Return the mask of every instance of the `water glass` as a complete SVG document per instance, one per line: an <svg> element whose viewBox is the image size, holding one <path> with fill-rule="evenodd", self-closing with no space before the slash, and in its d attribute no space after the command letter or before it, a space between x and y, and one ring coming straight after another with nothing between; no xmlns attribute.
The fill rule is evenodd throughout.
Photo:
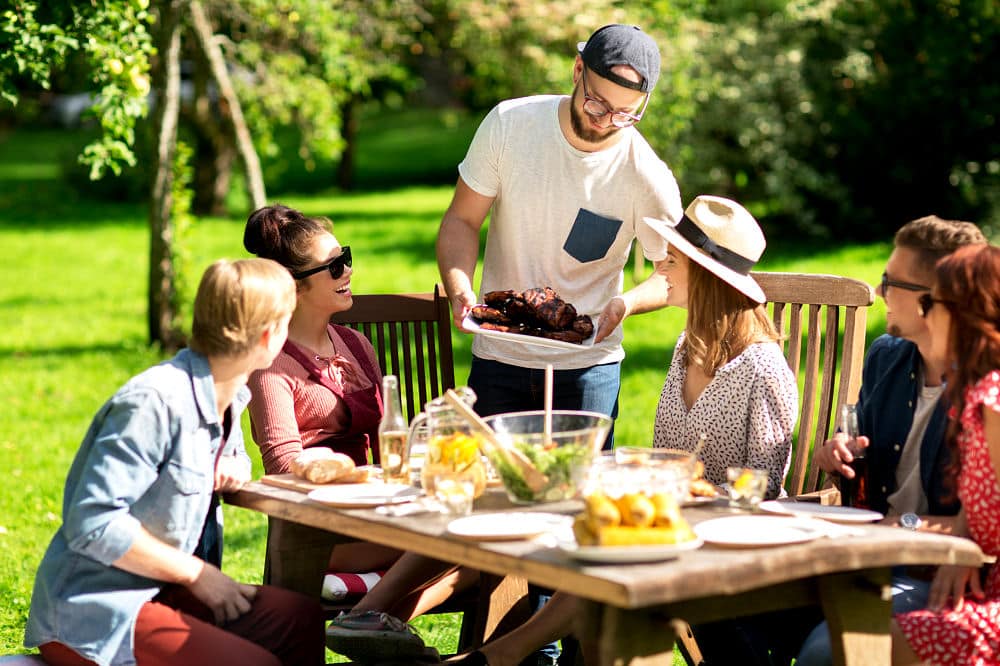
<svg viewBox="0 0 1000 666"><path fill-rule="evenodd" d="M455 516L463 516L471 513L476 487L476 476L472 470L443 470L435 473L433 477L433 491L435 499L440 503L442 513Z"/></svg>
<svg viewBox="0 0 1000 666"><path fill-rule="evenodd" d="M728 489L731 506L743 509L754 509L762 500L766 493L768 481L768 472L764 470L739 467L729 467L727 471Z"/></svg>

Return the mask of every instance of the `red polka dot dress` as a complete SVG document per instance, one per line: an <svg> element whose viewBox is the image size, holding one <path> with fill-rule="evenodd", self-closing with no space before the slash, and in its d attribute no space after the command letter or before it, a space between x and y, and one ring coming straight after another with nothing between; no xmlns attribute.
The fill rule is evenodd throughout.
<svg viewBox="0 0 1000 666"><path fill-rule="evenodd" d="M927 663L942 665L1000 665L1000 567L993 566L987 576L984 600L966 598L961 611L935 612L924 610L898 615L896 619L913 650ZM1000 371L992 371L967 391L961 419L963 430L958 443L962 461L957 490L966 514L970 535L987 555L1000 555L1000 488L984 434L982 411L988 409L1000 412Z"/></svg>

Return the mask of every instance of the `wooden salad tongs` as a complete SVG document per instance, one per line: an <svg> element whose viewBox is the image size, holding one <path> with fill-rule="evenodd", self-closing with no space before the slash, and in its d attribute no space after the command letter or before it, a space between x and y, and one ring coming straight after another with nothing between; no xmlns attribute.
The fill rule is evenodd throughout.
<svg viewBox="0 0 1000 666"><path fill-rule="evenodd" d="M490 457L491 452L498 451L508 459L521 473L525 483L533 493L537 493L548 484L549 480L547 476L537 469L531 460L521 451L512 444L504 441L497 437L495 431L452 389L448 389L443 396L452 407L471 424L474 430L480 437L485 453Z"/></svg>

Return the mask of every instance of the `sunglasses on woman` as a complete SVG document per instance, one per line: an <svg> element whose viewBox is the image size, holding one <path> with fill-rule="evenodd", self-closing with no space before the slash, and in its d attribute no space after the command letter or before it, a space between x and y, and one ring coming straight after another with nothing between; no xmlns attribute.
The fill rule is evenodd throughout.
<svg viewBox="0 0 1000 666"><path fill-rule="evenodd" d="M343 275L345 268L352 266L352 258L350 246L342 246L342 253L327 264L319 266L296 273L292 273L292 277L297 280L303 279L314 274L321 272L328 269L333 279L338 279Z"/></svg>
<svg viewBox="0 0 1000 666"><path fill-rule="evenodd" d="M946 300L934 298L930 293L925 293L919 296L918 301L919 313L921 317L926 317L935 303L941 303L946 304L950 302Z"/></svg>

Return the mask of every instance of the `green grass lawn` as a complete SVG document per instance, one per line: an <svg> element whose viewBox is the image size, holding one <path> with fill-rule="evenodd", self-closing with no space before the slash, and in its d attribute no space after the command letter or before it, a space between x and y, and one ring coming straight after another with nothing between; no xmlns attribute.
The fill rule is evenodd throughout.
<svg viewBox="0 0 1000 666"><path fill-rule="evenodd" d="M146 212L142 205L102 203L82 198L65 188L53 163L67 141L62 133L34 131L0 135L0 361L0 449L5 481L0 492L0 635L0 654L19 652L37 563L60 520L62 486L67 468L94 412L122 382L164 356L146 344L145 301L148 255ZM451 197L451 186L414 186L368 193L273 196L310 214L329 215L341 242L351 245L355 258L354 290L358 293L428 291L438 278L433 248L437 225ZM677 335L683 324L683 312L667 310L635 317L626 322L621 413L615 430L618 443L648 445L656 403ZM875 282L882 269L890 244L817 249L773 239L761 269L837 273ZM238 579L254 583L261 578L265 528L263 515L227 507L225 572ZM241 244L244 214L229 219L199 218L185 241L190 254L187 303L201 270L218 257L246 257ZM419 618L421 632L443 651L454 650L458 619L452 615ZM470 336L455 334L456 372L460 384L468 374ZM884 328L884 309L879 301L869 315L869 341ZM261 473L259 457L251 443L256 475ZM420 160L420 154L401 154L400 159Z"/></svg>

